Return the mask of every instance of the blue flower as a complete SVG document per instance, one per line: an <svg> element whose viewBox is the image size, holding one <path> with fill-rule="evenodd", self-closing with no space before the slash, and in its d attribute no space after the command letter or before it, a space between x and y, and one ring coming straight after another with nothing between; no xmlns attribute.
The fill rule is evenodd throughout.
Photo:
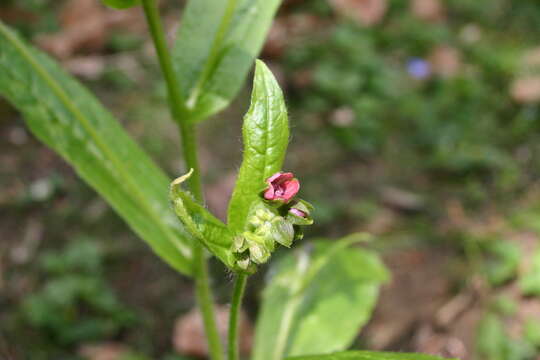
<svg viewBox="0 0 540 360"><path fill-rule="evenodd" d="M431 67L429 63L425 60L421 58L411 58L407 64L407 72L413 77L417 79L424 79L428 77L431 73Z"/></svg>

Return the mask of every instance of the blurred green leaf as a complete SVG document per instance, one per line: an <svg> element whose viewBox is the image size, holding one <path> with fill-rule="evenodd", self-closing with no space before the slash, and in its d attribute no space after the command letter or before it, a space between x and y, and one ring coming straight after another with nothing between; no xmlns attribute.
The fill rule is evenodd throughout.
<svg viewBox="0 0 540 360"><path fill-rule="evenodd" d="M506 335L504 331L504 326L498 316L494 314L487 314L482 320L479 325L477 336L476 344L478 352L487 359L494 360L505 360Z"/></svg>
<svg viewBox="0 0 540 360"><path fill-rule="evenodd" d="M286 356L326 353L343 350L350 346L360 329L368 320L376 302L380 284L388 279L388 273L378 256L371 252L360 248L349 248L354 239L346 238L333 243L328 241L316 241L311 255L304 251L298 257L290 253L283 258L270 270L271 278L264 292L261 311L256 328L254 355L254 360L276 360Z"/></svg>
<svg viewBox="0 0 540 360"><path fill-rule="evenodd" d="M174 50L174 59L181 87L186 98L186 106L191 113L190 120L195 121L207 118L226 107L242 87L248 72L260 50L281 0L190 0L185 9Z"/></svg>
<svg viewBox="0 0 540 360"><path fill-rule="evenodd" d="M486 250L489 257L485 263L484 268L485 274L492 285L496 286L501 285L515 276L518 268L521 254L519 248L514 244L507 241L498 240L496 241L488 241L486 244Z"/></svg>
<svg viewBox="0 0 540 360"><path fill-rule="evenodd" d="M362 351L348 351L346 352L340 352L332 354L291 357L287 358L287 360L443 360L443 358L436 356L413 353L398 353L384 352Z"/></svg>
<svg viewBox="0 0 540 360"><path fill-rule="evenodd" d="M51 338L59 345L64 346L84 341L93 341L107 338L115 335L122 329L134 324L136 317L126 306L119 301L103 274L103 263L104 254L98 251L96 244L88 239L73 239L65 249L52 251L44 254L39 257L40 262L45 265L46 280L42 287L27 296L21 304L21 309L25 321L30 325L40 330L44 337ZM86 256L93 259L89 260L82 257L83 251L87 252Z"/></svg>
<svg viewBox="0 0 540 360"><path fill-rule="evenodd" d="M532 345L527 342L520 339L514 339L507 334L505 330L505 326L501 319L496 315L488 312L480 322L478 329L476 343L477 351L480 356L479 359L486 360L524 360L533 358L535 351Z"/></svg>
<svg viewBox="0 0 540 360"><path fill-rule="evenodd" d="M540 320L538 319L529 319L525 322L524 331L524 338L530 343L537 348L540 348Z"/></svg>
<svg viewBox="0 0 540 360"><path fill-rule="evenodd" d="M69 274L51 278L41 290L27 297L22 304L22 310L28 322L34 327L44 330L55 336L58 341L63 344L72 344L80 341L101 339L115 334L119 329L132 324L135 318L133 313L119 302L109 286L97 274L92 275Z"/></svg>
<svg viewBox="0 0 540 360"><path fill-rule="evenodd" d="M75 168L78 174L105 198L139 236L148 243L155 252L174 268L186 274L191 272L190 262L191 256L190 238L175 218L167 198L168 178L127 134L109 112L81 85L57 66L52 60L42 53L28 46L12 31L0 21L0 93L22 112L28 126L35 136L53 149Z"/></svg>
<svg viewBox="0 0 540 360"><path fill-rule="evenodd" d="M138 5L140 2L140 0L101 0L104 4L112 8L117 9L125 9Z"/></svg>
<svg viewBox="0 0 540 360"><path fill-rule="evenodd" d="M531 295L540 296L540 249L537 249L532 257L532 261L531 268L529 269L523 274L521 276L519 283L520 288L524 295Z"/></svg>
<svg viewBox="0 0 540 360"><path fill-rule="evenodd" d="M515 300L505 295L501 295L492 300L494 301L489 305L493 312L506 316L512 315L517 311L518 305Z"/></svg>
<svg viewBox="0 0 540 360"><path fill-rule="evenodd" d="M122 354L119 356L118 360L151 360L153 359L149 357L144 354L130 351L129 352Z"/></svg>
<svg viewBox="0 0 540 360"><path fill-rule="evenodd" d="M48 251L43 254L39 259L43 269L50 274L66 274L74 271L78 271L86 273L100 273L103 259L103 254L101 250L95 242L83 237L74 239L69 245L67 249L61 253Z"/></svg>
<svg viewBox="0 0 540 360"><path fill-rule="evenodd" d="M214 216L206 209L197 202L189 192L182 190L182 183L192 175L193 168L189 173L176 179L171 185L170 196L176 213L181 222L194 238L204 244L208 249L212 253L220 259L230 268L234 268L234 257L231 248L233 237L227 226Z"/></svg>
<svg viewBox="0 0 540 360"><path fill-rule="evenodd" d="M245 225L249 211L258 201L262 201L261 192L265 189L265 180L275 173L281 170L289 139L288 117L282 92L275 78L263 62L257 61L250 108L244 118L243 131L244 150L242 163L228 210L228 225L233 233L238 233L244 230Z"/></svg>

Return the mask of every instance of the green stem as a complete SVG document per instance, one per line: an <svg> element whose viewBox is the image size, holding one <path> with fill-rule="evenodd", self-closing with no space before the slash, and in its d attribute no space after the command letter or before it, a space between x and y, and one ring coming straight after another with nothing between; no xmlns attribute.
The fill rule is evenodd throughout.
<svg viewBox="0 0 540 360"><path fill-rule="evenodd" d="M239 318L242 301L247 281L248 274L238 273L235 280L229 318L228 335L228 360L239 360L239 341L238 337L239 327Z"/></svg>
<svg viewBox="0 0 540 360"><path fill-rule="evenodd" d="M204 197L201 184L201 176L200 178L201 171L199 165L197 150L197 143L196 128L192 122L186 121L179 122L180 134L182 141L182 148L187 170L192 169L194 170L191 176L187 181L190 189L197 201L202 204L204 203Z"/></svg>
<svg viewBox="0 0 540 360"><path fill-rule="evenodd" d="M193 168L194 172L188 182L189 187L197 200L202 203L204 199L201 184L200 171L197 154L197 145L195 128L191 122L184 104L184 98L179 85L179 80L174 70L171 58L166 42L165 36L158 9L154 0L142 0L142 4L161 68L167 85L170 109L173 119L179 124L182 143L183 154L187 168ZM208 270L203 247L198 241L193 243L193 263L195 278L196 297L203 319L209 347L210 357L214 360L222 360L224 355L216 324L213 298L209 278Z"/></svg>
<svg viewBox="0 0 540 360"><path fill-rule="evenodd" d="M170 106L173 116L176 121L182 121L181 116L185 113L184 98L179 84L179 80L174 70L171 58L166 41L165 34L157 6L156 5L156 0L142 0L142 4L147 22L149 27L158 58L159 64L166 82L168 91Z"/></svg>
<svg viewBox="0 0 540 360"><path fill-rule="evenodd" d="M203 246L199 242L195 242L193 248L193 253L194 269L196 276L195 280L196 296L197 300L202 316L209 349L210 358L214 360L222 360L224 359L222 346L217 328L212 291L210 285L207 263L205 257L205 252Z"/></svg>

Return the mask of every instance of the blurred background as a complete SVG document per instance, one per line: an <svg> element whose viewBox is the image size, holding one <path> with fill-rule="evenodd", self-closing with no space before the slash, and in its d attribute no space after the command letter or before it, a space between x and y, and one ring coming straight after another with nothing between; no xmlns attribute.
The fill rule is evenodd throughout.
<svg viewBox="0 0 540 360"><path fill-rule="evenodd" d="M284 0L261 55L278 78L286 95L293 134L284 170L293 171L302 182L301 196L315 205L315 225L307 230L306 239L317 237L336 238L358 230L375 234L374 244L393 274L393 281L384 287L375 314L356 339L355 348L417 351L469 359L502 360L540 359L540 121L540 4L535 0ZM205 356L206 352L197 317L192 311L194 302L191 282L161 263L97 194L76 177L71 167L37 141L26 129L20 115L0 97L0 359L177 360ZM117 12L104 8L98 0L1 0L0 19L19 30L23 36L55 58L93 90L137 140L172 177L183 173L176 128L169 118L166 93L140 8ZM241 121L249 103L250 81L230 108L202 125L200 133L202 163L208 206L222 218L241 158ZM250 283L245 304L244 348L248 349L264 280L264 267ZM211 263L218 303L227 304L232 279L218 263ZM164 0L160 4L172 40L183 2Z"/></svg>

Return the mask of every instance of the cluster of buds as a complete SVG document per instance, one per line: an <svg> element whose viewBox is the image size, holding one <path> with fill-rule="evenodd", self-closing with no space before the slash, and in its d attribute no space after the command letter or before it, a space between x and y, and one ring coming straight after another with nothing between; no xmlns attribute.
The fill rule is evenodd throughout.
<svg viewBox="0 0 540 360"><path fill-rule="evenodd" d="M295 198L299 188L299 183L292 173L286 173L278 172L267 179L267 188L261 195L262 201L255 204L249 213L245 231L234 238L232 250L236 257L236 262L239 268L246 271L252 271L256 265L265 263L275 249L276 243L290 248L294 240L300 240L303 236L301 225L311 225L313 221L310 216L312 207L308 202Z"/></svg>

